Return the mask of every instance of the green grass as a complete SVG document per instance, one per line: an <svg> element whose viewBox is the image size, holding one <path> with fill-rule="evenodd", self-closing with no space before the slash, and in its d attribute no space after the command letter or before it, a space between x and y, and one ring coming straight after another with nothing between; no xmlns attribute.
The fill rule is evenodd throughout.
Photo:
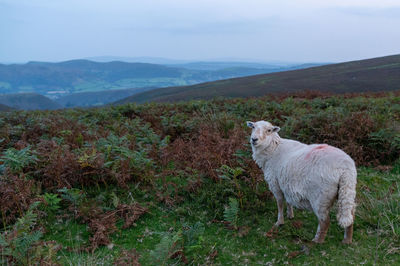
<svg viewBox="0 0 400 266"><path fill-rule="evenodd" d="M157 104L112 106L105 108L3 113L0 117L0 209L2 229L0 236L0 263L24 262L32 264L58 262L64 265L109 265L123 258L132 261L138 259L144 265L255 265L259 264L332 265L344 264L391 265L400 264L400 184L399 135L397 124L400 116L399 97L394 94L386 94L380 97L371 93L371 97L298 97L195 101L177 104ZM342 245L343 231L337 224L335 209L331 214L332 223L325 244L316 245L311 242L317 228L317 220L314 214L306 211L295 210L295 220L289 220L275 232L269 232L277 218L277 209L275 201L262 178L262 173L252 160L245 121L264 118L281 127L280 136L308 143L325 143L343 148L358 164L357 207L355 223L354 244Z"/></svg>
<svg viewBox="0 0 400 266"><path fill-rule="evenodd" d="M113 248L101 247L92 254L79 250L87 245L89 234L85 226L72 220L57 222L48 226L48 232L44 237L49 240L55 240L65 247L60 253L61 263L73 265L78 262L82 265L93 263L108 263L119 256L121 250L136 249L140 256L140 262L144 265L158 265L152 254L166 232L173 234L183 230L187 224L192 225L200 221L204 226L204 232L194 248L185 251L186 258L192 265L213 263L217 265L264 265L270 263L278 265L282 264L313 265L365 264L392 265L400 263L400 247L399 234L395 235L383 220L391 211L387 208L377 209L380 205L374 205L372 211L363 199L367 193L377 203L384 203L386 199L379 197L391 188L395 189L392 193L393 197L400 193L399 186L392 184L400 180L399 174L382 172L368 168L359 168L357 195L358 207L354 230L354 241L352 245L342 245L343 231L335 221L335 212L331 213L332 222L325 243L321 245L314 244L310 241L314 236L318 221L313 214L307 211L295 210L295 219L287 221L272 238L264 236L275 222L277 211L275 202L271 197L263 201L246 202L239 212L239 230L228 229L225 225L213 220L222 220L221 213L225 205L217 205L215 209L205 208L211 199L218 201L223 190L229 189L230 184L215 184L207 181L202 189L196 194L184 199L181 203L171 207L158 203L151 206L150 211L138 221L136 226L129 229L121 229L122 223L119 223L119 230L112 235ZM132 187L120 195L121 199L130 192L133 199L145 203L154 197L149 191L145 193ZM182 264L182 260L165 258L166 264ZM380 219L380 224L370 224L370 219ZM100 192L106 194L113 190L109 188ZM369 217L377 214L381 217ZM225 198L227 205L229 198ZM398 220L393 222L398 224Z"/></svg>

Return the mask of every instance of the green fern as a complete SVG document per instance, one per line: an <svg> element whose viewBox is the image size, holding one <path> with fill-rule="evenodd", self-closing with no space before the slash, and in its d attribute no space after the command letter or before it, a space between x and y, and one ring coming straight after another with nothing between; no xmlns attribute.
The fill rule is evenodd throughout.
<svg viewBox="0 0 400 266"><path fill-rule="evenodd" d="M219 174L219 178L224 179L231 180L231 181L236 179L238 177L244 173L244 169L240 168L241 167L232 168L227 165L222 165L217 171L220 175Z"/></svg>
<svg viewBox="0 0 400 266"><path fill-rule="evenodd" d="M117 208L120 203L120 199L118 197L115 193L116 192L112 192L111 194L113 207L116 208Z"/></svg>
<svg viewBox="0 0 400 266"><path fill-rule="evenodd" d="M49 193L45 193L42 197L43 201L41 205L40 206L41 210L43 210L50 219L51 221L53 220L55 215L60 208L60 203L62 199L61 198L60 199L58 194Z"/></svg>
<svg viewBox="0 0 400 266"><path fill-rule="evenodd" d="M184 237L184 242L185 254L195 254L204 247L202 246L204 240L203 236L205 229L204 224L198 221L193 226L189 226L185 224L183 225L184 229L183 233Z"/></svg>
<svg viewBox="0 0 400 266"><path fill-rule="evenodd" d="M0 162L4 163L3 164L3 167L8 167L12 173L17 173L21 171L26 167L31 164L35 164L38 159L36 155L31 151L30 146L27 146L26 148L19 150L18 150L14 148L10 148L5 151L3 156L0 158Z"/></svg>
<svg viewBox="0 0 400 266"><path fill-rule="evenodd" d="M76 188L73 188L69 189L65 187L57 191L62 193L61 196L63 199L68 201L72 203L75 207L78 206L83 199L84 197L84 193L80 190Z"/></svg>
<svg viewBox="0 0 400 266"><path fill-rule="evenodd" d="M19 218L15 224L10 232L6 232L0 236L0 248L2 255L9 259L16 261L20 265L30 265L33 259L36 252L37 247L35 246L42 236L43 235L41 231L32 231L33 228L37 220L37 214L33 212L36 209L40 202L36 202L31 205L29 209L23 217ZM4 258L2 258L2 259L4 263Z"/></svg>
<svg viewBox="0 0 400 266"><path fill-rule="evenodd" d="M167 262L171 255L173 254L181 248L181 244L179 243L183 241L182 232L181 230L175 233L163 233L162 236L161 241L156 245L155 249L150 252L150 255L156 266L157 265L167 265Z"/></svg>
<svg viewBox="0 0 400 266"><path fill-rule="evenodd" d="M225 208L224 213L224 220L230 223L236 230L238 222L239 204L236 198L229 198L229 206Z"/></svg>

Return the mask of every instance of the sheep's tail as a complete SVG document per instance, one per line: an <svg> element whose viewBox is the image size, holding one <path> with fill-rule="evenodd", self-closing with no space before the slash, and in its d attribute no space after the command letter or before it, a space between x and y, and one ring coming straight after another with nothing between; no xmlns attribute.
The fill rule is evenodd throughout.
<svg viewBox="0 0 400 266"><path fill-rule="evenodd" d="M356 189L357 177L357 173L355 167L351 168L346 170L342 175L339 180L338 203L338 209L337 218L338 222L341 227L346 228L354 223L354 214L356 205L355 203Z"/></svg>

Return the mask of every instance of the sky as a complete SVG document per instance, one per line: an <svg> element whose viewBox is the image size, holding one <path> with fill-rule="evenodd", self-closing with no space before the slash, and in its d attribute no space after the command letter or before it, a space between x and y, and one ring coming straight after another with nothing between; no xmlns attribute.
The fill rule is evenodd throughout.
<svg viewBox="0 0 400 266"><path fill-rule="evenodd" d="M400 54L400 0L342 0L338 1L300 0L141 0L0 0L0 62L7 63L35 61L60 61L99 56L141 57L145 56L187 60L239 60L263 62L279 61L288 62L341 62L396 54Z"/></svg>

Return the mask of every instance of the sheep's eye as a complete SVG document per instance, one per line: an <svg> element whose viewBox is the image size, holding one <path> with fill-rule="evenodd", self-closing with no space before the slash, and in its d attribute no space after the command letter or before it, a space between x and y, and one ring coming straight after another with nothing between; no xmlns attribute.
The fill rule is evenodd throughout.
<svg viewBox="0 0 400 266"><path fill-rule="evenodd" d="M269 129L268 128L268 132L271 132L273 130Z"/></svg>

